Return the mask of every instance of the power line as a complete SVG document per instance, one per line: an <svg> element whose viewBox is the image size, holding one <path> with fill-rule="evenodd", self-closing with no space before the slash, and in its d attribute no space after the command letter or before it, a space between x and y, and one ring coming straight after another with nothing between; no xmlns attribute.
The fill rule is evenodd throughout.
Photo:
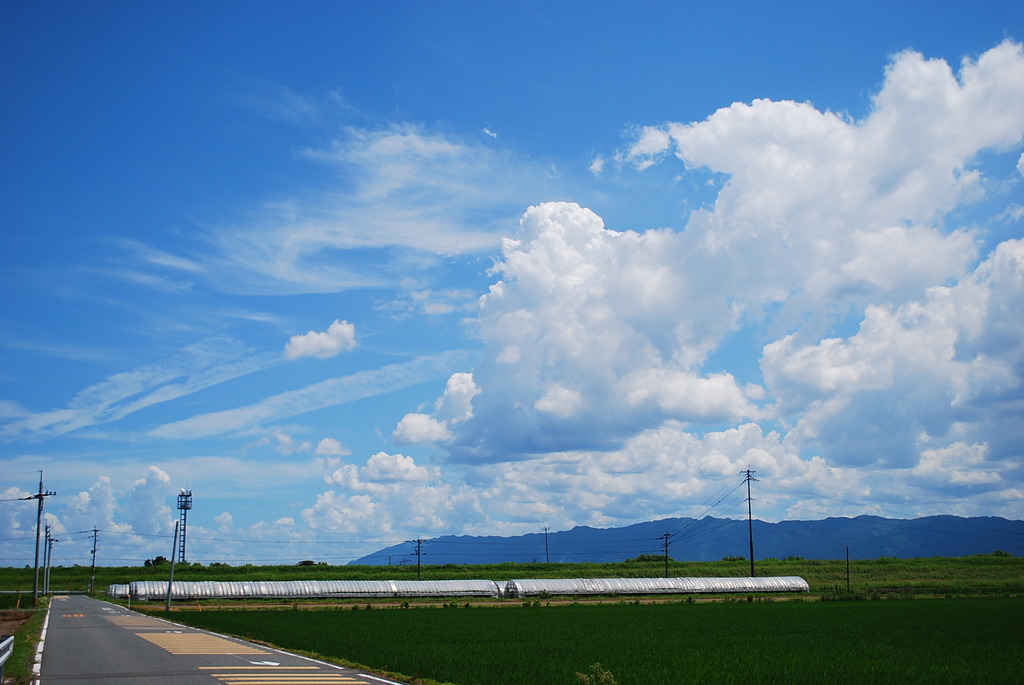
<svg viewBox="0 0 1024 685"><path fill-rule="evenodd" d="M742 481L732 486L730 489L719 496L728 485L728 483L722 486L719 490L714 493L704 502L705 508L699 513L694 516L686 523L671 534L675 535L683 532L703 518L708 515L710 511L721 504L725 499L742 486Z"/></svg>

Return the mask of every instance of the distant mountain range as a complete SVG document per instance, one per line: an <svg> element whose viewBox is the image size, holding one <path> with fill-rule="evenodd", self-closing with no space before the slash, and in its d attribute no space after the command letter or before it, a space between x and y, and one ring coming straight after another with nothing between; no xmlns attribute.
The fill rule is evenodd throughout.
<svg viewBox="0 0 1024 685"><path fill-rule="evenodd" d="M600 529L582 526L563 531L506 537L490 536L446 536L392 546L356 560L351 564L387 565L416 564L418 545L422 564L476 564L546 562L572 563L587 562L616 562L646 554L664 555L667 535L669 556L675 560L709 561L748 556L750 540L747 521L708 517L701 519L673 518L616 528ZM844 559L848 549L851 560L887 557L904 558L990 554L998 550L1017 556L1024 555L1024 521L990 517L932 516L914 519L893 519L870 516L809 521L753 522L754 559L800 557L807 559Z"/></svg>

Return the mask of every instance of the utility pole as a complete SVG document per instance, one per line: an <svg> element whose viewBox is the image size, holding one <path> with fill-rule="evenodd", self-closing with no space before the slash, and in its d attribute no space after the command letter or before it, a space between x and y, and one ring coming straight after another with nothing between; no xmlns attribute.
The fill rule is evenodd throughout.
<svg viewBox="0 0 1024 685"><path fill-rule="evenodd" d="M417 539L409 541L407 542L416 544L417 570L417 580L420 580L421 574L421 555L422 545L425 540L417 538Z"/></svg>
<svg viewBox="0 0 1024 685"><path fill-rule="evenodd" d="M52 548L54 543L61 541L58 539L56 539L51 536L50 543L50 547L46 579L46 592L50 594L50 573L52 569Z"/></svg>
<svg viewBox="0 0 1024 685"><path fill-rule="evenodd" d="M663 540L664 559L665 571L665 578L668 578L669 574L668 575L669 556L668 552L669 548L669 544L670 534L666 532L666 533L659 537Z"/></svg>
<svg viewBox="0 0 1024 685"><path fill-rule="evenodd" d="M95 587L95 575L96 559L98 535L98 529L92 529L93 539L93 544L91 554L92 559L91 566L91 577L89 591L90 596L94 595ZM82 531L86 533L90 531Z"/></svg>
<svg viewBox="0 0 1024 685"><path fill-rule="evenodd" d="M38 605L39 583L39 558L40 536L42 523L43 503L45 497L53 496L58 493L50 491L44 491L43 480L43 473L40 469L39 490L37 494L22 498L26 500L38 499L35 550L34 578L33 591L33 606Z"/></svg>
<svg viewBox="0 0 1024 685"><path fill-rule="evenodd" d="M747 489L748 517L749 544L750 556L750 576L755 578L754 557L754 548L752 522L751 501L750 483L757 480L752 475L755 471L750 470L748 465L748 469L739 473L745 474L745 478Z"/></svg>
<svg viewBox="0 0 1024 685"><path fill-rule="evenodd" d="M546 563L550 563L548 543L548 535L549 527L544 525L543 529L544 533L545 547L545 553Z"/></svg>
<svg viewBox="0 0 1024 685"><path fill-rule="evenodd" d="M849 550L849 546L845 546L846 556L846 577L847 593L849 594L851 589L850 582L850 565Z"/></svg>
<svg viewBox="0 0 1024 685"><path fill-rule="evenodd" d="M50 582L52 563L52 554L53 544L60 541L52 536L51 528L48 524L46 527L46 543L45 566L45 570L43 588L43 594L50 594Z"/></svg>
<svg viewBox="0 0 1024 685"><path fill-rule="evenodd" d="M44 524L43 561L43 578L41 590L42 594L46 595L48 592L48 581L49 555L51 550L50 535L50 528L49 524Z"/></svg>

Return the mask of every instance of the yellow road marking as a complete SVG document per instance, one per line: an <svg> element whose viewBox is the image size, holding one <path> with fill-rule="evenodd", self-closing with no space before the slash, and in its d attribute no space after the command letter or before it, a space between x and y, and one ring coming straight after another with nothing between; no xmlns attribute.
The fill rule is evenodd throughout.
<svg viewBox="0 0 1024 685"><path fill-rule="evenodd" d="M173 654L269 654L269 652L218 637L199 633L135 633L141 637Z"/></svg>
<svg viewBox="0 0 1024 685"><path fill-rule="evenodd" d="M317 666L283 666L253 665L251 666L199 666L199 670L229 670L233 671L237 670L256 669L260 669L265 670L269 668L273 669L294 670L319 670Z"/></svg>
<svg viewBox="0 0 1024 685"><path fill-rule="evenodd" d="M76 614L62 614L62 617L84 617L84 614L78 613L74 613Z"/></svg>
<svg viewBox="0 0 1024 685"><path fill-rule="evenodd" d="M105 616L108 620L119 626L130 629L149 628L157 629L163 631L167 630L168 624L159 620L143 616L127 615L115 615L113 616Z"/></svg>
<svg viewBox="0 0 1024 685"><path fill-rule="evenodd" d="M341 674L328 673L312 674L275 674L274 673L256 676L248 675L214 674L217 679L229 685L318 685L322 684L335 685L367 685L365 681Z"/></svg>
<svg viewBox="0 0 1024 685"><path fill-rule="evenodd" d="M321 684L352 685L369 685L367 681L346 674L320 670L317 666L201 666L199 670L222 671L210 674L227 685L317 685ZM314 670L315 673L302 673L296 672ZM259 669L255 673L252 669Z"/></svg>

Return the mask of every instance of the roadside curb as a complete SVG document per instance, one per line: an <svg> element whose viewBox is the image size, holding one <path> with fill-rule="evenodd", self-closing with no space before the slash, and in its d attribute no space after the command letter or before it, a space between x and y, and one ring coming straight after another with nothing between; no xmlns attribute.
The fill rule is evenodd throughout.
<svg viewBox="0 0 1024 685"><path fill-rule="evenodd" d="M42 658L52 603L48 603L46 612L38 641L32 669L33 673L32 685L38 685L40 681Z"/></svg>

